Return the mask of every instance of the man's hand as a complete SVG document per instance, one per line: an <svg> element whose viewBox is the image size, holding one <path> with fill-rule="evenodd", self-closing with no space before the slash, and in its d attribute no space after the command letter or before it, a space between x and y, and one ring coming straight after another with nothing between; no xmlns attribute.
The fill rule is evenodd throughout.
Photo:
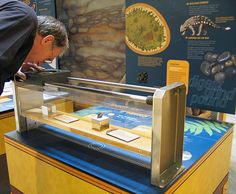
<svg viewBox="0 0 236 194"><path fill-rule="evenodd" d="M44 68L35 63L34 63L26 62L28 63L23 63L21 69L20 68L21 72L34 71L40 71L44 70Z"/></svg>
<svg viewBox="0 0 236 194"><path fill-rule="evenodd" d="M24 72L31 71L40 71L44 70L44 68L34 63L29 63L29 62L27 63L23 63L21 68L20 68L16 74L21 80L26 80L27 78Z"/></svg>
<svg viewBox="0 0 236 194"><path fill-rule="evenodd" d="M20 68L16 74L16 76L17 76L22 80L26 80L27 78L25 74L21 71L21 70Z"/></svg>

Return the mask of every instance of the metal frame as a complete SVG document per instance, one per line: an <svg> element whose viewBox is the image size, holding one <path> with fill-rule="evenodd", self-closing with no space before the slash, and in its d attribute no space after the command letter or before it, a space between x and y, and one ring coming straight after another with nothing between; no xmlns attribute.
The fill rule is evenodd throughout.
<svg viewBox="0 0 236 194"><path fill-rule="evenodd" d="M21 111L19 98L17 86L18 86L18 84L14 79L13 83L12 88L13 86L13 97L14 105L14 109L16 124L16 129L19 133L20 132L26 131L27 127L27 125L26 118L22 116L21 117L20 111Z"/></svg>
<svg viewBox="0 0 236 194"><path fill-rule="evenodd" d="M21 92L21 87L23 83L15 80L13 82L13 94L14 106L14 110L16 122L16 130L19 132L23 132L28 130L33 129L43 124L43 123L36 121L33 120L29 118L27 118L21 115L22 110L30 109L32 106L32 109L35 105L36 104L41 104L43 100L43 96L39 94L41 94L41 91L40 93L36 92L36 87L39 87L31 84L29 89L28 87L29 92L28 90L27 94L28 98L26 99L20 94ZM28 107L23 107L21 102L25 100L29 100L26 102L28 103ZM33 93L32 91L33 89L34 91ZM32 90L31 89L32 86Z"/></svg>
<svg viewBox="0 0 236 194"><path fill-rule="evenodd" d="M186 89L183 83L175 83L174 84L164 87L154 93L153 99L152 134L152 144L151 167L151 183L158 186L163 187L170 182L173 177L175 176L183 169L182 164L183 143L184 131L185 114L186 94Z"/></svg>
<svg viewBox="0 0 236 194"><path fill-rule="evenodd" d="M52 83L44 83L45 85L59 87L57 86L80 90L90 90L93 92L99 92L108 93L112 95L118 95L122 97L133 99L137 99L153 106L152 125L152 136L151 159L151 164L147 167L151 169L151 184L161 187L165 186L183 169L182 164L183 143L186 97L186 89L184 83L174 83L168 86L159 89L155 88L116 83L70 77L68 79L84 84L96 85L124 89L146 92L152 93L154 96L143 97L136 95L127 94L119 92L115 92L106 90L92 89L85 87L69 85L70 84ZM14 85L15 113L17 124L17 131L22 132L37 126L41 124L31 120L29 120L21 116L20 112L23 107L21 107L22 96L20 97L18 88L21 85L15 82ZM40 102L43 98L42 96L37 96L36 104ZM36 98L34 92L31 92L32 98Z"/></svg>

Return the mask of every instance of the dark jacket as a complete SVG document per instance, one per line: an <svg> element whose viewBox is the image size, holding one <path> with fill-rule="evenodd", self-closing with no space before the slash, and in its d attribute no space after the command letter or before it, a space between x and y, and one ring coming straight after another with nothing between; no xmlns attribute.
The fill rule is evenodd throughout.
<svg viewBox="0 0 236 194"><path fill-rule="evenodd" d="M12 78L19 69L30 51L33 45L34 40L37 28L37 17L33 9L28 6L21 1L13 0L0 0L0 96L4 86L4 82Z"/></svg>

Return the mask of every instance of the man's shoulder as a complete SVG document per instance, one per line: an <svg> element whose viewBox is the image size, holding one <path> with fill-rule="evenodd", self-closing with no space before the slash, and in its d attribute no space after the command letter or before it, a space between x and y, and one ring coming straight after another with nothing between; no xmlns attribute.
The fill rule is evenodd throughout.
<svg viewBox="0 0 236 194"><path fill-rule="evenodd" d="M0 11L5 9L5 13L9 13L4 15L7 16L5 17L11 16L8 20L10 23L13 19L16 23L19 22L23 24L21 25L27 25L27 24L32 27L33 25L35 29L37 26L37 16L34 10L29 6L24 3L24 2L16 0L0 0ZM2 19L1 17L0 19Z"/></svg>
<svg viewBox="0 0 236 194"><path fill-rule="evenodd" d="M36 17L36 14L32 7L29 6L23 2L19 0L0 0L0 10L8 9L10 8L14 8L16 10L21 11L26 13L31 14Z"/></svg>

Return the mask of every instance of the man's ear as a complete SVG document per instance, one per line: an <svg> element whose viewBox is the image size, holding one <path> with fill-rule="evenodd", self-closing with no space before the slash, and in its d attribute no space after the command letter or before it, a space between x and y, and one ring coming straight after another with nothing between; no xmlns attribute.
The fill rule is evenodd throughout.
<svg viewBox="0 0 236 194"><path fill-rule="evenodd" d="M52 44L53 40L54 42L55 37L52 35L48 35L42 38L42 45L47 45Z"/></svg>

